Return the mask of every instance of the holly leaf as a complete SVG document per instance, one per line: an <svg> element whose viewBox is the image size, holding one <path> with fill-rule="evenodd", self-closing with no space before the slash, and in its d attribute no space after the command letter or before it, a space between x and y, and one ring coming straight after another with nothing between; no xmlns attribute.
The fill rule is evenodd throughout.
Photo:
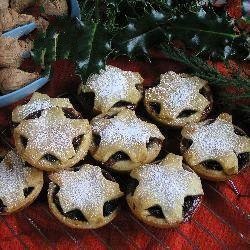
<svg viewBox="0 0 250 250"><path fill-rule="evenodd" d="M132 18L128 19L128 24L117 33L114 37L112 41L112 46L117 53L130 56L135 55L141 53L148 55L148 52L151 47L160 42L164 41L165 37L165 33L162 27L168 21L168 17L165 13L151 9L152 10L142 18L138 19Z"/></svg>
<svg viewBox="0 0 250 250"><path fill-rule="evenodd" d="M77 35L79 35L77 45L78 46L77 55L75 54L73 57L75 60L77 67L77 71L82 77L85 81L90 74L99 72L99 70L105 67L106 60L111 51L111 40L109 35L104 25L99 22L90 21L92 22L85 23L81 28L81 32Z"/></svg>
<svg viewBox="0 0 250 250"><path fill-rule="evenodd" d="M152 46L159 45L161 42L179 40L183 41L187 48L195 50L197 54L204 53L208 54L213 59L223 59L236 58L245 59L248 55L248 48L249 42L244 34L236 33L233 20L228 17L226 13L224 13L220 16L215 13L211 5L207 7L200 7L197 12L187 11L182 14L173 15L173 11L168 9L158 11L152 8L145 15L140 18L128 18L128 24L115 35L112 44L115 50L122 54L126 54L130 56L141 53L147 55L149 50Z"/></svg>
<svg viewBox="0 0 250 250"><path fill-rule="evenodd" d="M98 72L101 69L105 67L105 61L111 50L110 45L110 38L104 26L99 21L87 21L83 23L76 19L72 19L68 18L61 18L55 23L50 25L45 33L40 33L35 40L34 47L32 54L37 64L42 65L45 70L50 69L52 64L57 60L64 59L71 60L76 66L76 71L81 77L85 81L90 74Z"/></svg>

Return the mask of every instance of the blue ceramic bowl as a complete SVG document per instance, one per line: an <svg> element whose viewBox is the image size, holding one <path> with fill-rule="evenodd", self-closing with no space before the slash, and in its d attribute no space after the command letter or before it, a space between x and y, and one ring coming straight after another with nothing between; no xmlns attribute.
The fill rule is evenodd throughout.
<svg viewBox="0 0 250 250"><path fill-rule="evenodd" d="M43 77L17 90L2 96L0 96L0 108L6 106L7 106L20 100L26 97L39 89L47 83L48 83L49 79L50 78ZM31 32L36 28L36 24L34 23L30 23L16 28L1 35L4 36L10 37L14 37L18 38ZM80 19L80 10L79 5L77 0L70 0L71 16Z"/></svg>

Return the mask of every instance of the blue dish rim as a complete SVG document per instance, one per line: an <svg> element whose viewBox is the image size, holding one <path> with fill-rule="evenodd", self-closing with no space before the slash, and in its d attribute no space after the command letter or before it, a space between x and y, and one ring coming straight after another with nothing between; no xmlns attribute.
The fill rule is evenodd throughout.
<svg viewBox="0 0 250 250"><path fill-rule="evenodd" d="M50 79L46 77L43 77L36 80L17 90L7 94L0 96L0 108L7 106L20 100L24 98L33 93L42 87L47 83L48 83ZM36 27L36 26L34 22L32 22L16 28L10 31L3 33L2 36L16 37L20 37L33 31ZM70 0L71 16L71 17L75 17L79 19L79 21L81 16L80 13L80 9L79 4L77 0Z"/></svg>

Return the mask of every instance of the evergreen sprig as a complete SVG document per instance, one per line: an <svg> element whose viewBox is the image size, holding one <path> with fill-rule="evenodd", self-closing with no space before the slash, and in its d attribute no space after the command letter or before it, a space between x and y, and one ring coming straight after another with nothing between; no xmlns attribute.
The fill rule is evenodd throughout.
<svg viewBox="0 0 250 250"><path fill-rule="evenodd" d="M250 106L241 104L245 102L243 101L248 101L250 97L250 81L248 77L244 77L244 73L238 68L231 66L226 62L225 65L227 69L230 74L226 75L221 73L212 65L207 62L201 58L194 55L188 55L181 50L167 44L161 46L161 51L165 54L167 58L171 59L185 65L189 69L192 74L197 76L208 81L210 85L214 90L213 92L217 103L221 104L231 111L236 110L244 114L248 121L250 118ZM232 93L228 90L229 87L234 89Z"/></svg>

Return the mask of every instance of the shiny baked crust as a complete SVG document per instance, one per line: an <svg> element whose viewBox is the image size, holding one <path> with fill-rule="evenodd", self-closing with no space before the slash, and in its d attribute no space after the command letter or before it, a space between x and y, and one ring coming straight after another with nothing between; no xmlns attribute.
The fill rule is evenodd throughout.
<svg viewBox="0 0 250 250"><path fill-rule="evenodd" d="M199 177L193 172L189 170L184 170L182 162L182 157L174 154L168 154L167 157L158 163L153 163L144 165L133 170L130 174L132 178L138 181L138 184L132 192L128 192L127 199L128 204L131 210L135 215L137 217L144 222L150 225L163 228L178 226L184 219L183 210L185 197L190 196L199 196L203 195L202 185ZM162 217L157 217L151 214L150 209L156 206L160 206L162 213ZM199 204L197 203L194 208L194 212L197 208Z"/></svg>
<svg viewBox="0 0 250 250"><path fill-rule="evenodd" d="M39 93L40 92L35 92L32 96L28 103L18 106L12 111L12 122L16 123L20 123L22 120L27 119L27 117L36 112L41 111L46 109L50 109L54 107L67 108L73 109L73 107L68 98L50 98L48 95Z"/></svg>
<svg viewBox="0 0 250 250"><path fill-rule="evenodd" d="M182 138L181 149L182 153L185 160L194 171L204 178L215 181L222 181L232 177L239 172L238 165L238 158L240 154L245 153L249 156L247 161L242 167L249 165L250 145L250 140L244 132L232 124L232 118L229 114L223 113L214 120L209 120L196 124L190 124L185 126L181 132L183 139ZM217 170L205 167L208 161L212 161L219 165L221 169ZM189 140L191 145L187 146L186 147L184 139ZM236 130L238 131L242 131L240 136Z"/></svg>
<svg viewBox="0 0 250 250"><path fill-rule="evenodd" d="M14 130L14 138L17 150L23 159L33 166L40 169L48 171L54 171L69 168L84 158L88 151L91 141L92 134L91 132L91 128L88 121L84 119L75 119L67 118L61 108L50 108L52 109L42 111L40 117L38 118L21 121L19 125Z"/></svg>
<svg viewBox="0 0 250 250"><path fill-rule="evenodd" d="M108 65L105 70L101 70L99 74L94 74L90 76L87 80L86 84L81 85L81 90L83 94L91 92L95 94L94 101L94 110L99 113L103 113L107 112L110 108L118 108L120 107L115 107L117 103L124 102L128 104L132 104L137 105L142 97L142 93L141 92L143 79L139 73L130 71L124 71L116 67Z"/></svg>
<svg viewBox="0 0 250 250"><path fill-rule="evenodd" d="M32 203L36 199L40 192L43 186L43 172L34 168L27 166L17 154L15 151L9 151L5 157L0 164L0 215L6 215L11 213L16 212L26 207Z"/></svg>
<svg viewBox="0 0 250 250"><path fill-rule="evenodd" d="M90 148L91 155L97 160L105 164L107 168L119 171L129 171L145 163L152 162L160 152L163 140L165 139L156 125L140 120L142 119L137 118L135 112L129 109L124 108L119 112L109 111L108 113L97 116L91 122L93 138ZM111 157L120 152L126 155L126 159L117 160L114 164L109 164ZM100 144L96 146L95 139L96 136L100 137Z"/></svg>
<svg viewBox="0 0 250 250"><path fill-rule="evenodd" d="M206 81L202 79L195 76L190 76L186 74L178 74L174 72L170 71L160 76L160 84L154 87L145 90L144 104L147 111L152 117L163 124L175 127L182 127L186 124L192 122L197 122L203 119L205 119L211 110L212 106L212 98L210 89ZM152 105L158 105L158 111L156 112L152 107Z"/></svg>
<svg viewBox="0 0 250 250"><path fill-rule="evenodd" d="M104 204L112 200L118 199L124 195L120 190L119 184L104 177L102 169L96 166L85 164L77 172L66 170L55 173L49 175L50 180L52 181L49 186L48 195L49 207L58 220L70 227L74 228L83 229L98 228L104 226L115 218L118 212L118 207L105 217L104 214ZM77 219L72 219L66 215L68 214L76 209L81 212L85 220L81 221ZM59 211L58 206L54 201L54 196L57 196L61 211ZM60 189L56 194L55 191L57 185Z"/></svg>

